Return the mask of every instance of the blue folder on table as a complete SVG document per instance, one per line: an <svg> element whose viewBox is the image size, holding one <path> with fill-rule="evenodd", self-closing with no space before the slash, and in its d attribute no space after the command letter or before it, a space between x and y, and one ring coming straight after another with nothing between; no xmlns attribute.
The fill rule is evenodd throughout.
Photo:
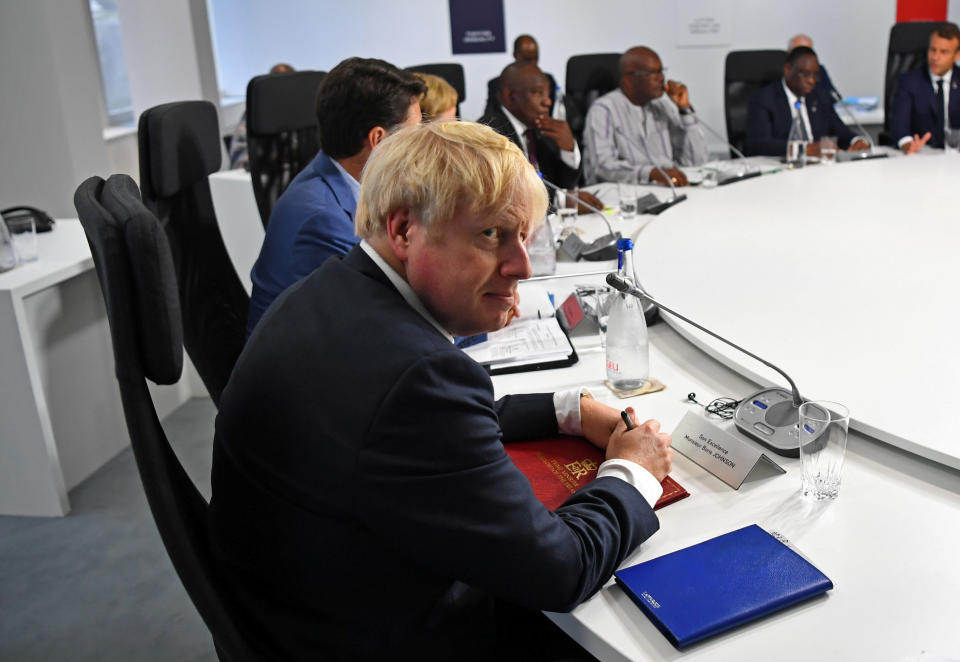
<svg viewBox="0 0 960 662"><path fill-rule="evenodd" d="M615 572L616 581L675 647L680 648L825 592L833 587L832 581L810 563L775 537L755 524Z"/></svg>

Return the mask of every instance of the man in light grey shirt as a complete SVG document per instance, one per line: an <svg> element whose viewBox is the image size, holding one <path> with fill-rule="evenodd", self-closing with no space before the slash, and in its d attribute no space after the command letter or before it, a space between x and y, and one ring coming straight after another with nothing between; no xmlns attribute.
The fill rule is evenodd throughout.
<svg viewBox="0 0 960 662"><path fill-rule="evenodd" d="M657 54L647 47L636 47L627 51L620 59L620 86L596 101L588 111L584 134L584 173L588 184L604 181L635 183L655 182L667 185L669 178L674 185L687 185L687 178L677 166L700 165L708 160L708 150L705 136L690 103L686 86L676 81L665 81L665 70Z"/></svg>

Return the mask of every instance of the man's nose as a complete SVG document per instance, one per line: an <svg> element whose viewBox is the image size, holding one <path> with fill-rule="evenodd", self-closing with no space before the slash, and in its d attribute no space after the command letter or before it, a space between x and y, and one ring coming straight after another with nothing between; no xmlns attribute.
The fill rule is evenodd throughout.
<svg viewBox="0 0 960 662"><path fill-rule="evenodd" d="M500 272L502 276L510 278L516 278L521 280L530 278L533 275L532 268L525 243L518 238L504 248L505 252L501 266Z"/></svg>

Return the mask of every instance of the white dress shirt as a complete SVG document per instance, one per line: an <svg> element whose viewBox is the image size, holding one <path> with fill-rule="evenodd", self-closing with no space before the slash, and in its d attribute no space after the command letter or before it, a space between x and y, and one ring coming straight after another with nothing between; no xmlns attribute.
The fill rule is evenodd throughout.
<svg viewBox="0 0 960 662"><path fill-rule="evenodd" d="M781 83L787 98L788 104L790 109L791 117L795 117L797 111L796 106L797 101L800 100L800 111L806 134L806 139L809 143L814 141L813 134L805 101L805 99L797 96L792 91L786 84L785 80L782 78Z"/></svg>

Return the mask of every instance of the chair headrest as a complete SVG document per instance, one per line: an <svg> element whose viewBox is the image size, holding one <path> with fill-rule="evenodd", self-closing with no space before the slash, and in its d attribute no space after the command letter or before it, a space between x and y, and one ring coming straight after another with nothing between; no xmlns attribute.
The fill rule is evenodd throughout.
<svg viewBox="0 0 960 662"><path fill-rule="evenodd" d="M212 103L205 101L187 101L164 104L150 108L141 115L139 123L140 178L144 188L151 198L168 198L204 179L209 175L219 170L222 159L219 124L216 109Z"/></svg>
<svg viewBox="0 0 960 662"><path fill-rule="evenodd" d="M725 83L740 82L767 83L782 76L787 54L784 50L772 49L768 50L750 50L732 51L728 53L725 59L724 75Z"/></svg>
<svg viewBox="0 0 960 662"><path fill-rule="evenodd" d="M619 86L619 62L621 57L621 53L595 53L571 56L567 61L565 84L567 93L578 93L590 90L611 90Z"/></svg>
<svg viewBox="0 0 960 662"><path fill-rule="evenodd" d="M167 236L156 217L143 205L138 188L129 176L120 174L111 176L104 185L101 197L103 205L113 218L122 238L131 267L131 286L137 317L135 326L145 376L159 384L169 384L177 381L182 371L183 333L177 281L170 247Z"/></svg>
<svg viewBox="0 0 960 662"><path fill-rule="evenodd" d="M317 126L316 103L317 92L326 74L322 71L296 71L256 76L249 81L247 88L246 122L248 134L272 134Z"/></svg>

